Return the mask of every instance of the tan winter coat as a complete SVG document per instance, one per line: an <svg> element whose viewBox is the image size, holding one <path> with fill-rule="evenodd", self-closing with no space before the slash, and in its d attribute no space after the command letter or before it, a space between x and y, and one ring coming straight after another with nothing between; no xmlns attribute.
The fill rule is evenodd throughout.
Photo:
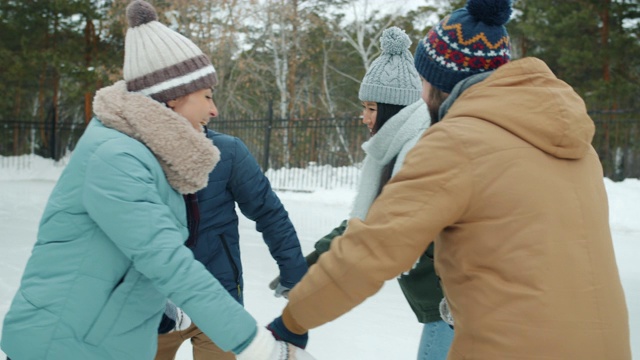
<svg viewBox="0 0 640 360"><path fill-rule="evenodd" d="M384 189L370 210L365 221L352 220L345 235L335 240L330 249L291 292L283 316L286 325L294 331L302 332L337 318L378 291L384 282L409 269L434 238L436 242L436 268L442 279L455 321L455 336L448 359L631 360L627 309L613 250L608 217L608 205L600 162L591 144L595 126L586 112L584 103L569 85L557 79L542 61L530 57L504 65L488 78L464 91L453 104L443 120L429 129L408 155L401 170Z"/></svg>

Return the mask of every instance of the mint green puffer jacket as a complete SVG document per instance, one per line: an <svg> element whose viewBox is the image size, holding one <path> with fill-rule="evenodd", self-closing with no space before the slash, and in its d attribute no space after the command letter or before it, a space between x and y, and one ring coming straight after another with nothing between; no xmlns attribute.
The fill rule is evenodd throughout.
<svg viewBox="0 0 640 360"><path fill-rule="evenodd" d="M51 195L40 223L37 241L26 267L20 286L4 321L1 344L2 349L11 359L136 359L153 359L156 351L158 325L168 297L185 311L199 327L223 349L232 350L242 347L256 332L256 322L225 290L183 244L188 235L184 199L171 185L188 189L188 175L181 180L175 179L189 172L179 169L168 177L163 167L170 166L175 170L181 155L171 155L172 151L152 151L149 146L152 141L143 143L94 119L87 128ZM112 105L116 114L155 105L119 92L118 87L104 97L125 103ZM149 115L149 121L164 121L170 124L178 120L165 109L139 112ZM185 132L183 146L193 147L185 153L197 151L202 156L217 155L216 151L204 149ZM204 184L212 166L202 169ZM145 127L149 136L158 136L153 128ZM184 131L180 123L177 131Z"/></svg>

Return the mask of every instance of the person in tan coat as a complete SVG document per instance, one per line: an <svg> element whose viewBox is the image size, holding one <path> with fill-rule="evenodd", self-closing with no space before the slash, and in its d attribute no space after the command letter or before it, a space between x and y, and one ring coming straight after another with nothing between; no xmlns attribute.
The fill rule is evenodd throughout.
<svg viewBox="0 0 640 360"><path fill-rule="evenodd" d="M591 143L595 127L580 96L567 84L557 78L542 60L532 58L510 61L508 33L504 27L512 11L509 0L469 1L466 7L453 12L427 33L416 49L415 63L423 83L422 95L435 122L407 155L401 169L386 185L364 220L352 219L344 235L334 240L331 247L292 290L282 316L285 326L295 333L302 333L337 318L377 292L385 282L410 268L431 242L435 241L435 262L455 323L455 336L447 359L631 360L628 315L613 249L608 216L608 203L601 164Z"/></svg>

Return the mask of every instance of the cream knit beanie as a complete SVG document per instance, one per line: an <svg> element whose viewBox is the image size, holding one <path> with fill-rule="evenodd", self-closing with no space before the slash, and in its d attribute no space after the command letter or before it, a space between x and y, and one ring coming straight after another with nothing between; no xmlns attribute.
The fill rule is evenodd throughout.
<svg viewBox="0 0 640 360"><path fill-rule="evenodd" d="M217 84L217 78L215 70L207 56L190 40L157 21L157 14L152 5L145 1L135 0L130 3L127 8L127 16L129 24L125 39L124 76L128 91L141 93L163 103L205 88L211 88Z"/></svg>

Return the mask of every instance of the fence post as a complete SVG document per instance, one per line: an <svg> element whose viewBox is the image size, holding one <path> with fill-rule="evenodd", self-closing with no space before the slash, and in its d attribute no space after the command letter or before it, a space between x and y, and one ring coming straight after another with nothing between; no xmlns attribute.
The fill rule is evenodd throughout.
<svg viewBox="0 0 640 360"><path fill-rule="evenodd" d="M51 133L50 134L49 144L50 158L54 160L54 161L58 161L59 159L57 152L58 141L57 136L57 123L56 119L55 110L53 106L49 110L47 118L51 119L46 122L50 124Z"/></svg>
<svg viewBox="0 0 640 360"><path fill-rule="evenodd" d="M267 171L269 167L270 145L271 132L273 120L273 102L271 99L268 104L268 115L267 122L265 128L265 138L264 142L263 155L262 165L263 173Z"/></svg>

